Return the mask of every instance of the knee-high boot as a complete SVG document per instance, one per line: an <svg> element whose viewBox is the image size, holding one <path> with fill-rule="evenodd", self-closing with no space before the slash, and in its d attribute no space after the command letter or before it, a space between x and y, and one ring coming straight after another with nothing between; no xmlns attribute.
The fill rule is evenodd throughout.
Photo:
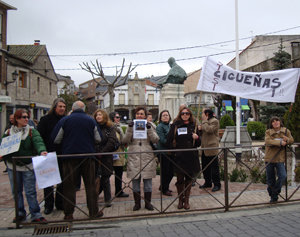
<svg viewBox="0 0 300 237"><path fill-rule="evenodd" d="M144 195L145 204L145 208L152 211L153 209L154 211L153 205L152 207L151 200L152 192L145 192Z"/></svg>
<svg viewBox="0 0 300 237"><path fill-rule="evenodd" d="M189 199L192 185L192 183L188 183L185 191L184 207L184 209L188 210L189 209L190 209Z"/></svg>
<svg viewBox="0 0 300 237"><path fill-rule="evenodd" d="M184 196L183 192L184 188L184 185L182 184L176 184L177 190L177 192L179 196L178 209L182 209L183 208Z"/></svg>
<svg viewBox="0 0 300 237"><path fill-rule="evenodd" d="M136 211L140 209L141 207L141 197L140 192L133 192L134 196L135 206L134 204L133 211Z"/></svg>

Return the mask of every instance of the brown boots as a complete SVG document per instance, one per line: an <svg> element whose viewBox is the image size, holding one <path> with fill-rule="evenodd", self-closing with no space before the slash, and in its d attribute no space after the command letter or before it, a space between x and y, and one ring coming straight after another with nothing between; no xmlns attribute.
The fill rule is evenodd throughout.
<svg viewBox="0 0 300 237"><path fill-rule="evenodd" d="M191 183L187 185L187 187L183 193L184 188L184 184L176 184L177 190L179 196L179 200L177 208L180 209L184 208L185 209L187 210L190 209L189 200L191 189Z"/></svg>
<svg viewBox="0 0 300 237"><path fill-rule="evenodd" d="M184 204L184 195L183 191L184 189L184 185L180 184L176 184L177 190L179 196L179 200L177 208L180 209L182 209Z"/></svg>
<svg viewBox="0 0 300 237"><path fill-rule="evenodd" d="M149 210L153 211L154 209L151 203L151 200L152 192L145 192L144 194L145 208ZM140 192L133 192L134 196L135 206L134 204L133 211L136 211L140 209L141 207L141 196Z"/></svg>
<svg viewBox="0 0 300 237"><path fill-rule="evenodd" d="M186 188L185 193L184 208L185 209L187 210L190 209L189 200L191 190L192 184L193 183L189 183L187 187Z"/></svg>

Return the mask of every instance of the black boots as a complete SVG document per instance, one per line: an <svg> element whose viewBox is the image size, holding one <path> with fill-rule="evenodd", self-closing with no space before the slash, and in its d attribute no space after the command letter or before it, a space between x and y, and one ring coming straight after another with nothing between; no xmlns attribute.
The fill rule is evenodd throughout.
<svg viewBox="0 0 300 237"><path fill-rule="evenodd" d="M145 208L152 211L153 209L154 211L153 205L152 207L151 200L152 192L145 192L144 194ZM141 207L141 196L140 192L133 192L134 196L135 206L134 204L133 211L136 211L140 209Z"/></svg>
<svg viewBox="0 0 300 237"><path fill-rule="evenodd" d="M151 211L155 210L154 209L151 203L151 200L152 192L145 192L144 194L145 208Z"/></svg>
<svg viewBox="0 0 300 237"><path fill-rule="evenodd" d="M140 192L133 192L134 196L135 206L134 204L133 211L136 211L140 209L141 207L141 197Z"/></svg>
<svg viewBox="0 0 300 237"><path fill-rule="evenodd" d="M177 190L177 192L179 196L179 200L177 208L180 209L182 209L184 204L184 195L183 191L184 189L184 185L182 184L176 184Z"/></svg>

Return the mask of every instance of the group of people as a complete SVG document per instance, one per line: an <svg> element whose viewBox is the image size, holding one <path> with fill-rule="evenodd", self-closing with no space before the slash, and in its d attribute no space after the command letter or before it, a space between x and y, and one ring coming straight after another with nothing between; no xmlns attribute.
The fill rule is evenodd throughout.
<svg viewBox="0 0 300 237"><path fill-rule="evenodd" d="M197 122L191 110L185 105L181 106L177 115L173 122L168 110L161 111L159 115L159 123L157 128L144 107L135 108L134 119L145 121L146 138L141 139L134 136L134 121L129 122L125 135L120 125L120 115L116 111L109 114L104 110L100 109L95 111L92 117L85 113L85 104L81 101L77 101L73 104L71 113L66 116L66 102L61 98L57 98L48 113L40 121L36 129L28 125L29 115L28 111L21 109L16 110L13 117L12 126L5 131L4 137L21 132L21 143L19 151L0 158L5 159L12 192L14 189L12 163L12 157L24 156L47 155L47 152L55 152L59 155L69 155L58 159L62 183L57 185L55 193L53 187L44 188L45 209L44 214L50 214L54 208L64 211L64 220L72 221L76 202L76 193L78 186L78 180L84 179L88 209L90 218L99 218L103 216L103 212L98 208L98 196L103 190L105 206L110 208L112 198L110 181L111 175L115 172L115 197L128 197L130 194L125 193L122 180L125 154L114 154L114 152L123 152L126 146L128 150L127 159L127 176L132 185L134 201L133 211L141 210L141 199L145 199L145 209L154 210L151 200L152 194L152 180L156 175L157 162L154 156L158 156L161 169L161 184L160 189L163 195L172 196L172 191L169 186L175 172L177 178L176 186L179 199L177 209L190 209L189 199L193 182L199 175L201 171L198 150L189 148L210 148L219 147L219 123L211 109L203 109L201 123ZM285 146L294 142L289 129L283 128L279 118L271 118L271 127L266 133L266 167L268 190L272 202L276 202L286 175L283 160ZM47 223L46 219L42 216L37 199L35 180L31 158L26 159L16 159L17 194L18 208L18 216L12 221L24 221L26 217L23 195L24 187L32 222ZM203 174L205 182L199 188L203 189L212 188L212 192L219 191L221 187L218 158L219 149L208 149L202 151L201 161ZM190 151L183 151L152 153L152 149L162 150L177 149L190 149ZM103 155L93 155L94 153L112 153ZM143 196L141 192L141 182L143 182ZM275 174L275 169L278 176L276 181Z"/></svg>

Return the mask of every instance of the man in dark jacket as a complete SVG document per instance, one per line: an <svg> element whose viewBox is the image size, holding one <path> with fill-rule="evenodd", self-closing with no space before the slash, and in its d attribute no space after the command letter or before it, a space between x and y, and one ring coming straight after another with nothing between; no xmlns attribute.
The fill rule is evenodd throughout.
<svg viewBox="0 0 300 237"><path fill-rule="evenodd" d="M55 144L62 144L62 154L78 154L95 153L95 143L100 143L101 141L100 131L94 119L93 119L85 113L85 104L81 101L77 101L73 104L71 115L64 117L57 123L51 136ZM98 213L97 197L95 183L95 157L90 155L89 156L71 157L63 158L62 163L64 177L63 178L63 193L65 198L64 201L64 213L65 215L64 220L73 220L73 215L76 202L76 181L81 174L85 185L88 209L90 218L97 218L103 216L101 209Z"/></svg>
<svg viewBox="0 0 300 237"><path fill-rule="evenodd" d="M52 106L47 115L43 116L40 120L39 125L38 123L37 129L40 133L41 137L42 137L46 146L48 152L56 151L57 155L61 155L61 149L60 145L54 145L50 138L52 132L54 128L58 121L66 115L66 101L62 98L58 98L53 101ZM54 190L53 185L44 189L44 193L45 205L44 213L47 215L53 211L54 205ZM62 188L62 184L58 184L56 190L57 190L55 200L55 205L57 210L63 210L63 202L61 194L63 190ZM61 161L58 158L60 173L62 173Z"/></svg>

